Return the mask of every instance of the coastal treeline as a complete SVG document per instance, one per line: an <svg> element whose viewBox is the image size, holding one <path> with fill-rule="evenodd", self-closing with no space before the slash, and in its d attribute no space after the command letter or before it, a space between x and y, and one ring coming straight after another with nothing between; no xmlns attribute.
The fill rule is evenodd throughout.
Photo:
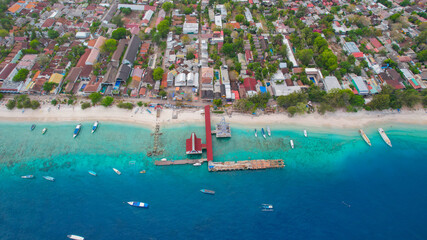
<svg viewBox="0 0 427 240"><path fill-rule="evenodd" d="M286 110L292 116L296 114L302 114L316 111L322 114L329 112L333 112L340 109L349 112L356 112L362 108L368 111L375 110L398 109L403 107L414 108L422 104L423 107L427 107L427 89L420 92L414 89L399 90L389 86L384 86L381 93L373 96L372 99L366 99L359 95L354 94L351 90L347 89L343 90L338 89L334 89L327 93L316 86L312 86L307 89L292 93L285 96L280 96L276 98L277 106ZM233 106L235 110L246 112L254 112L258 109L265 109L271 96L267 93L261 93L248 98L238 100Z"/></svg>
<svg viewBox="0 0 427 240"><path fill-rule="evenodd" d="M28 96L29 95L17 95L19 96L15 96L12 100L11 98L6 104L7 109L11 110L15 108L16 107L19 109L27 108L36 109L40 107L40 105L39 101L35 100L31 100Z"/></svg>

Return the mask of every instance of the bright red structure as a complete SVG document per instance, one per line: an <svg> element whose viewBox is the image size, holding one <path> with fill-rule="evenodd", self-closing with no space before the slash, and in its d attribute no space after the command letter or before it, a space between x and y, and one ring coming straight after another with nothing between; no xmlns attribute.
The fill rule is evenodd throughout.
<svg viewBox="0 0 427 240"><path fill-rule="evenodd" d="M194 132L190 135L192 136L188 139L186 139L186 154L202 154L202 143L201 138L197 138L196 134Z"/></svg>
<svg viewBox="0 0 427 240"><path fill-rule="evenodd" d="M205 107L205 122L206 140L207 158L208 161L212 161L213 159L212 139L211 132L211 126L210 111L210 107L211 106L207 105Z"/></svg>

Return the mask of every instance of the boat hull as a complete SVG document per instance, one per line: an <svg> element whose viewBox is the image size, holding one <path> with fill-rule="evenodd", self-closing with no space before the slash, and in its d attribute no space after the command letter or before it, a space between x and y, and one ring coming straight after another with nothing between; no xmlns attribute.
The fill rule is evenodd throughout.
<svg viewBox="0 0 427 240"><path fill-rule="evenodd" d="M390 140L383 129L381 128L379 128L378 131L380 135L386 144L390 146L391 148L392 146L391 142Z"/></svg>
<svg viewBox="0 0 427 240"><path fill-rule="evenodd" d="M113 167L114 172L115 172L119 175L121 175L121 172L118 170L114 168Z"/></svg>
<svg viewBox="0 0 427 240"><path fill-rule="evenodd" d="M83 237L76 235L67 235L68 238L75 240L84 240L84 237Z"/></svg>
<svg viewBox="0 0 427 240"><path fill-rule="evenodd" d="M21 176L22 179L33 179L34 177L34 175L24 175L26 176Z"/></svg>
<svg viewBox="0 0 427 240"><path fill-rule="evenodd" d="M129 201L131 202L126 202L131 206L142 208L147 208L150 206L146 203L141 202L137 202Z"/></svg>
<svg viewBox="0 0 427 240"><path fill-rule="evenodd" d="M215 191L206 189L201 189L200 191L205 194L214 195L215 193Z"/></svg>
<svg viewBox="0 0 427 240"><path fill-rule="evenodd" d="M52 182L55 181L55 178L48 176L43 176L43 178L47 180Z"/></svg>
<svg viewBox="0 0 427 240"><path fill-rule="evenodd" d="M362 129L360 129L359 132L361 135L364 141L370 146L371 146L371 143L369 139Z"/></svg>
<svg viewBox="0 0 427 240"><path fill-rule="evenodd" d="M89 174L93 176L97 176L97 173L93 171L88 171Z"/></svg>

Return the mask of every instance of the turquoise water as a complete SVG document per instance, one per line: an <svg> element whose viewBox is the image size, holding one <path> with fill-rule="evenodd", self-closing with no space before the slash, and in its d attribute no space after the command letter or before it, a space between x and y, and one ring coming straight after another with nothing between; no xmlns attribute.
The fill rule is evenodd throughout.
<svg viewBox="0 0 427 240"><path fill-rule="evenodd" d="M161 147L165 149L164 155L154 158L145 156L153 147L152 129L138 126L102 123L95 134L90 133L92 123L84 123L81 133L75 140L71 137L76 123L39 123L34 131L30 131L30 123L0 123L0 239L64 239L67 234L83 235L88 239L375 239L426 239L427 203L427 157L427 126L382 125L393 143L393 149L387 146L376 131L377 126L364 129L374 146L368 147L355 129L344 130L307 128L310 138L303 138L302 128L283 125L271 126L272 138L254 138L253 128L232 126L232 139L213 139L215 161L258 159L284 159L286 167L281 169L216 173L209 173L206 166L178 166L156 167L153 163L156 158L185 159L185 140L194 130L198 137L205 137L203 125L181 125L162 128ZM140 209L127 206L124 201L142 201L150 204L150 209ZM262 202L274 204L275 212L262 212L259 207ZM201 188L214 189L217 195L204 195L199 192ZM25 174L33 174L37 177L32 180L20 179ZM44 174L56 177L53 183L43 179ZM98 173L97 178L87 174L88 169ZM295 149L290 150L289 139L294 139ZM123 174L119 176L112 171L112 167L119 169ZM40 134L44 127L49 128L45 136ZM138 174L144 168L147 174Z"/></svg>

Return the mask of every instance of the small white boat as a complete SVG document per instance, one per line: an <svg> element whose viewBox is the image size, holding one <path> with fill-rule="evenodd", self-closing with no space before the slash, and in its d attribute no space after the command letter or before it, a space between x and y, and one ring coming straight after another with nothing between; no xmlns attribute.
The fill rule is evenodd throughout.
<svg viewBox="0 0 427 240"><path fill-rule="evenodd" d="M292 149L294 149L294 144L293 140L290 140L290 144Z"/></svg>
<svg viewBox="0 0 427 240"><path fill-rule="evenodd" d="M261 204L261 207L262 211L273 211L274 209L274 208L272 204Z"/></svg>
<svg viewBox="0 0 427 240"><path fill-rule="evenodd" d="M23 179L33 179L34 177L34 175L25 175L20 177Z"/></svg>
<svg viewBox="0 0 427 240"><path fill-rule="evenodd" d="M392 146L391 142L390 140L383 129L382 128L378 128L378 131L385 143L389 145L391 148Z"/></svg>
<svg viewBox="0 0 427 240"><path fill-rule="evenodd" d="M269 126L267 126L267 133L270 138L271 136L271 131Z"/></svg>
<svg viewBox="0 0 427 240"><path fill-rule="evenodd" d="M75 240L84 240L84 237L83 237L76 235L67 235L68 238Z"/></svg>
<svg viewBox="0 0 427 240"><path fill-rule="evenodd" d="M199 162L195 163L194 162L193 166L201 166L201 163Z"/></svg>
<svg viewBox="0 0 427 240"><path fill-rule="evenodd" d="M121 175L121 172L115 168L112 169L119 175Z"/></svg>
<svg viewBox="0 0 427 240"><path fill-rule="evenodd" d="M371 143L369 139L362 129L359 129L359 132L366 143L370 146L371 146Z"/></svg>
<svg viewBox="0 0 427 240"><path fill-rule="evenodd" d="M257 130L255 128L255 137L257 137Z"/></svg>
<svg viewBox="0 0 427 240"><path fill-rule="evenodd" d="M43 176L43 178L49 181L53 181L51 182L55 181L55 178L54 178L50 176Z"/></svg>
<svg viewBox="0 0 427 240"><path fill-rule="evenodd" d="M264 138L265 139L266 139L266 135L264 129L262 127L261 131Z"/></svg>
<svg viewBox="0 0 427 240"><path fill-rule="evenodd" d="M97 176L97 173L93 171L88 171L89 174L93 176Z"/></svg>
<svg viewBox="0 0 427 240"><path fill-rule="evenodd" d="M167 161L167 159L166 158L162 158L161 161Z"/></svg>
<svg viewBox="0 0 427 240"><path fill-rule="evenodd" d="M130 202L126 202L130 205L136 207L144 208L148 208L149 205L146 203L140 202L128 201Z"/></svg>
<svg viewBox="0 0 427 240"><path fill-rule="evenodd" d="M47 132L47 128L44 128L42 131L42 135L43 135Z"/></svg>
<svg viewBox="0 0 427 240"><path fill-rule="evenodd" d="M305 135L303 136L308 137L307 132L304 128L304 132L303 130L304 134Z"/></svg>
<svg viewBox="0 0 427 240"><path fill-rule="evenodd" d="M93 133L97 130L99 122L97 121L96 121L93 126L92 129L92 133Z"/></svg>
<svg viewBox="0 0 427 240"><path fill-rule="evenodd" d="M80 124L78 124L75 129L73 133L73 138L76 138L78 135L80 131L82 125Z"/></svg>

